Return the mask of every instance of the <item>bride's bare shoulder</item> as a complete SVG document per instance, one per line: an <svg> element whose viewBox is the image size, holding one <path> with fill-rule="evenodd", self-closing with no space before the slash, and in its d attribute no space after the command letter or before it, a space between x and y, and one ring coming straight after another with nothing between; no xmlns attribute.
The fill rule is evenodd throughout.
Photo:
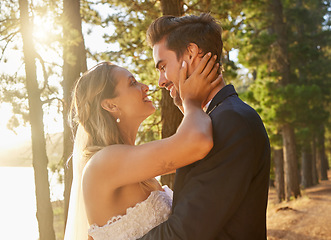
<svg viewBox="0 0 331 240"><path fill-rule="evenodd" d="M119 170L121 158L122 158L124 153L129 154L130 150L133 147L129 145L119 144L115 144L117 145L112 145L105 147L94 154L88 161L84 169L84 176L86 177L91 175L91 177L102 176L103 174L107 174L107 175L111 174L111 173Z"/></svg>

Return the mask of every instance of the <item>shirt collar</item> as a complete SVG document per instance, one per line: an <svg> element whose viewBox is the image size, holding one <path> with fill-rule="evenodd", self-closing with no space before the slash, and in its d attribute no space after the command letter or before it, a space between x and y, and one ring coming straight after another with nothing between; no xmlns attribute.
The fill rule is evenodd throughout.
<svg viewBox="0 0 331 240"><path fill-rule="evenodd" d="M207 102L207 104L203 107L203 111L206 112L212 100L211 98L211 100Z"/></svg>

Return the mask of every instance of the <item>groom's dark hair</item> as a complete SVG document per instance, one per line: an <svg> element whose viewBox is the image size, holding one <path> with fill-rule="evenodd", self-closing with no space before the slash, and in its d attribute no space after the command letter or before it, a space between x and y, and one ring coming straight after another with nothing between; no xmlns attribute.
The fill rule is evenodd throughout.
<svg viewBox="0 0 331 240"><path fill-rule="evenodd" d="M221 27L215 19L209 13L204 13L199 16L192 15L179 17L171 16L163 16L155 20L149 27L147 31L147 41L152 48L157 43L166 38L166 45L168 49L175 52L178 60L181 56L182 57L187 48L190 43L194 43L201 49L203 54L210 52L215 55L217 55L217 61L219 63L222 52L223 45L222 38L222 31Z"/></svg>

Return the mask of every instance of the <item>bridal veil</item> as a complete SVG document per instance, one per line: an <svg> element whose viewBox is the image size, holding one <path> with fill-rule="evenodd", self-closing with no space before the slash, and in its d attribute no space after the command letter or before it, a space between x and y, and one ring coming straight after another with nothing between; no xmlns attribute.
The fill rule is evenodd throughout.
<svg viewBox="0 0 331 240"><path fill-rule="evenodd" d="M86 163L83 156L83 151L86 146L87 140L87 136L83 127L80 124L77 129L74 145L73 154L73 178L70 196L69 206L68 213L67 222L65 232L64 240L82 240L88 238L88 230L89 226L85 209L81 185L82 173Z"/></svg>

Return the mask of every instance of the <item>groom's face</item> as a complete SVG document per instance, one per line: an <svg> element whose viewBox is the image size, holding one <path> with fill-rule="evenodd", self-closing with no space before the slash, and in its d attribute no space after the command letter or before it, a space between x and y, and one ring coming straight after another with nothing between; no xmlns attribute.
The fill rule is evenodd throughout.
<svg viewBox="0 0 331 240"><path fill-rule="evenodd" d="M170 96L173 98L175 105L179 106L183 105L178 91L179 87L179 72L182 65L182 59L178 59L175 52L167 48L165 39L164 39L154 45L153 50L153 55L155 66L159 72L159 78L158 83L161 88L166 88L170 92Z"/></svg>

